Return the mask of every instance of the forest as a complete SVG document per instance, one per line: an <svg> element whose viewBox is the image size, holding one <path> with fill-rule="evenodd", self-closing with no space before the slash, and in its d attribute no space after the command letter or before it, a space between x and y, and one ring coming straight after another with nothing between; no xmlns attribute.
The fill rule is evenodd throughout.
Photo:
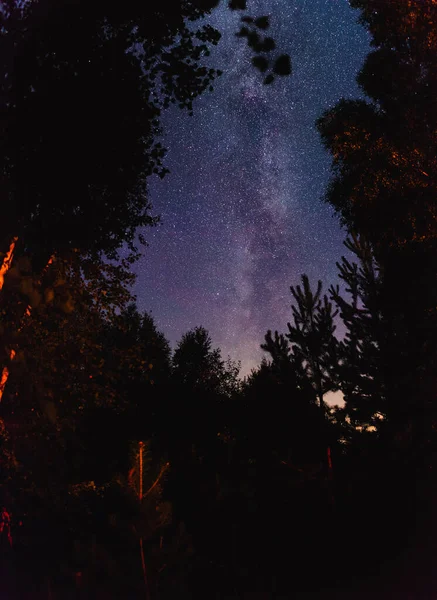
<svg viewBox="0 0 437 600"><path fill-rule="evenodd" d="M317 130L332 163L325 197L346 232L345 253L336 264L339 280L328 287L303 274L298 285L291 285L289 322L259 340L266 357L244 378L239 363L224 355L204 326L189 324L174 350L150 313L141 311L132 290L135 263L147 248L142 234L158 222L148 195L150 176L167 177L162 118L170 104L195 114L197 97L211 93L221 72L206 61L222 34L207 22L219 0L125 0L121 3L75 0L0 1L0 194L2 209L0 237L0 597L5 600L132 599L160 600L367 599L431 600L437 596L437 213L437 0L353 0L349 2L371 39L371 49L357 78L361 97L344 99L318 117ZM225 9L239 15L236 35L251 55L247 66L272 95L279 78L293 78L293 58L279 45L267 15L254 13L248 0L228 0ZM325 400L330 392L340 393L345 402L335 406Z"/></svg>

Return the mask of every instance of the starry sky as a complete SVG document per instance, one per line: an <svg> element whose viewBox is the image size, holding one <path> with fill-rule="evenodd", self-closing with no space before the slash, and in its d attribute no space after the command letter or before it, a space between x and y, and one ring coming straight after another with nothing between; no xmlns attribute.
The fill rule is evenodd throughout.
<svg viewBox="0 0 437 600"><path fill-rule="evenodd" d="M163 143L168 149L166 161L170 174L162 181L157 178L150 183L150 201L163 222L156 228L144 232L149 243L135 269L138 277L134 290L139 308L150 312L174 348L183 333L195 326L202 325L210 332L214 347L220 347L223 355L241 360L243 376L259 363L262 355L260 347L267 329L286 331L291 315L290 285L298 284L301 273L307 273L315 283L319 278L327 285L338 281L335 263L344 253L344 235L332 210L321 201L329 176L330 158L321 145L314 121L342 97L356 97L360 94L354 79L369 50L367 32L356 23L358 13L342 0L248 0L250 15L270 15L271 32L281 50L291 55L293 71L291 77L277 79L272 86L263 86L261 76L250 64L251 55L244 40L236 38L241 14L229 11L224 2L207 20L223 34L209 61L224 72L215 84L213 91L196 100L192 117L176 108L168 110L163 119L165 133Z"/></svg>

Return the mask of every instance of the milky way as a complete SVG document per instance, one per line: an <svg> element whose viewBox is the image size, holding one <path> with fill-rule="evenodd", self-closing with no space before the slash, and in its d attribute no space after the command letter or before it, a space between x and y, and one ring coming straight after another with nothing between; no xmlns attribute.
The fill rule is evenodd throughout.
<svg viewBox="0 0 437 600"><path fill-rule="evenodd" d="M250 64L250 55L243 41L235 37L239 16L224 6L216 10L209 21L223 33L222 38L210 61L225 72L212 91L195 102L193 118L175 109L164 115L165 145L168 149L166 163L171 172L164 180L151 181L150 196L155 211L161 215L162 226L144 232L150 243L136 267L138 278L135 288L140 310L149 310L173 346L184 332L197 325L205 326L224 354L241 360L244 374L260 362L260 345L268 328L285 331L290 315L290 286L299 282L300 274L306 272L314 282L320 278L326 285L337 280L335 263L344 252L342 244L344 235L331 209L321 200L329 175L330 158L322 148L315 127L315 119L342 97L356 97L360 95L354 78L369 50L367 33L356 23L357 14L345 0L260 0L248 4L249 12L255 15L270 14L272 32L280 49L292 56L293 76L277 80L272 86L263 86L261 77Z"/></svg>

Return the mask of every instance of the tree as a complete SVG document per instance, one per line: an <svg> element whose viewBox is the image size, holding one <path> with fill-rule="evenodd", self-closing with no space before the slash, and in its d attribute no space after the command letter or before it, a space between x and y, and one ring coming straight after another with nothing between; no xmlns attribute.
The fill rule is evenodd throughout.
<svg viewBox="0 0 437 600"><path fill-rule="evenodd" d="M390 246L401 247L410 242L425 242L435 237L433 212L436 161L432 148L436 117L433 105L437 64L433 31L437 10L434 2L387 3L380 0L354 0L350 3L361 10L360 20L369 30L375 50L369 54L357 80L368 100L341 100L334 109L328 110L318 123L322 139L333 156L333 176L326 198L337 210L345 223L353 226L373 244L378 254L386 252Z"/></svg>
<svg viewBox="0 0 437 600"><path fill-rule="evenodd" d="M324 394L337 388L335 372L337 357L338 342L334 335L336 327L334 321L338 311L333 311L332 304L326 295L321 298L322 288L322 282L318 282L317 290L313 294L307 275L302 275L302 286L291 287L291 292L296 303L292 305L294 324L287 323L289 332L285 337L290 341L295 361L306 375L313 388L323 415L325 410Z"/></svg>
<svg viewBox="0 0 437 600"><path fill-rule="evenodd" d="M162 159L164 151L156 138L159 131L159 118L162 108L170 102L176 102L182 107L191 109L193 98L207 87L216 73L198 65L207 50L209 43L216 43L220 34L205 26L196 31L186 24L204 14L192 4L168 0L163 4L132 3L110 7L105 1L89 4L41 0L20 6L10 1L2 13L2 127L3 193L7 198L1 236L5 241L16 235L23 250L48 257L54 252L77 247L83 252L105 252L112 257L124 241L133 249L136 228L151 223L145 185L147 175L155 171L163 175Z"/></svg>
<svg viewBox="0 0 437 600"><path fill-rule="evenodd" d="M122 541L124 527L108 527L109 514L130 524L140 511L126 491L127 444L145 427L134 405L169 375L169 346L149 315L139 315L135 307L129 307L131 276L128 269L137 256L136 229L156 222L147 199L147 177L153 173L164 177L164 149L159 142L161 111L174 102L191 113L193 99L209 87L219 73L200 64L220 35L207 24L196 29L192 22L204 16L217 2L129 2L112 6L104 2L38 0L34 2L3 1L0 8L0 104L2 224L0 230L0 250L4 250L0 273L0 297L3 375L13 374L2 404L2 449L2 457L8 460L4 497L13 496L17 513L27 515L24 538L36 557L46 556L53 569L72 565L72 542L97 530L107 539L114 535L130 557L129 544ZM231 361L223 362L219 350L210 352L209 368L202 375L203 392L223 401L238 389L238 366ZM146 527L154 531L161 502L154 502L137 522L140 540ZM96 546L87 539L75 555L81 566L95 554ZM284 55L271 64L275 75L285 75L290 66ZM129 250L128 258L115 265L121 246ZM253 25L262 31L269 25L260 17ZM111 541L96 550L110 555ZM109 558L104 568L107 574L114 562ZM207 432L216 435L216 420ZM67 524L61 524L63 512L68 512Z"/></svg>
<svg viewBox="0 0 437 600"><path fill-rule="evenodd" d="M151 374L151 378L154 383L159 383L170 376L171 364L170 356L171 352L169 343L163 334L158 330L151 314L145 312L142 317L142 320L139 332L139 337L143 350L143 354L149 366L152 370Z"/></svg>
<svg viewBox="0 0 437 600"><path fill-rule="evenodd" d="M0 46L0 80L2 176L1 191L5 199L0 237L0 250L4 250L1 283L10 265L24 257L28 262L27 275L38 281L55 255L63 259L72 250L85 260L100 261L102 254L114 259L123 243L130 249L130 262L137 256L135 237L138 227L155 224L147 198L146 178L154 172L163 177L166 172L163 162L165 150L159 141L161 111L173 103L192 111L193 99L209 87L219 72L201 64L211 45L217 44L221 34L205 23L196 30L190 23L199 19L218 4L213 0L186 2L167 0L163 3L130 2L126 5L111 7L99 0L90 7L82 2L43 0L22 3L14 0L5 0L2 4ZM14 335L9 309L24 304L16 299L3 306L8 337ZM266 30L269 20L261 17L254 20L254 27ZM9 343L6 338L3 349L3 365L9 363ZM229 8L246 9L243 2ZM19 316L19 325L26 309L25 305Z"/></svg>
<svg viewBox="0 0 437 600"><path fill-rule="evenodd" d="M317 464L320 460L320 412L314 400L313 390L299 375L294 369L291 361L278 367L276 362L263 359L259 367L251 372L244 382L240 404L239 418L235 432L239 451L245 458L254 460L260 469L262 465L269 470L273 468L285 470L280 465L287 465L295 470L294 475L304 465Z"/></svg>
<svg viewBox="0 0 437 600"><path fill-rule="evenodd" d="M170 377L170 346L163 333L158 330L152 316L147 313L140 314L135 304L131 303L116 315L105 333L105 343L108 353L108 360L110 360L110 354L112 347L119 351L124 350L124 356L122 362L115 352L113 364L113 369L122 371L135 382L146 381L150 385L161 383Z"/></svg>
<svg viewBox="0 0 437 600"><path fill-rule="evenodd" d="M231 361L222 361L220 349L212 349L212 341L208 332L202 327L196 327L183 335L174 353L173 360L173 376L176 384L184 386L193 392L209 394L216 394L228 396L232 394L233 390L236 386L236 379L240 368Z"/></svg>
<svg viewBox="0 0 437 600"><path fill-rule="evenodd" d="M437 63L437 42L434 35L437 7L433 1L396 3L379 0L354 0L351 4L361 10L360 20L369 30L375 50L368 57L358 77L358 84L369 99L352 101L343 100L320 119L318 125L323 141L333 156L333 177L326 196L327 201L337 210L347 227L364 236L371 245L381 271L381 310L387 325L386 355L390 360L387 382L387 408L393 428L392 437L402 444L411 461L417 460L432 439L432 424L435 420L434 401L435 377L437 362L437 287L436 184L437 164L434 150L436 123L435 103Z"/></svg>
<svg viewBox="0 0 437 600"><path fill-rule="evenodd" d="M238 379L239 365L230 360L224 362L219 348L213 348L211 338L207 330L202 327L196 327L183 335L176 348L173 357L172 387L165 413L165 422L162 427L171 461L174 466L169 482L176 515L185 523L194 536L195 542L206 552L212 551L208 534L216 505L217 487L217 476L226 462L227 449L222 442L229 428L235 392L239 387Z"/></svg>
<svg viewBox="0 0 437 600"><path fill-rule="evenodd" d="M240 19L241 28L236 34L238 38L246 39L248 46L252 53L252 65L264 76L263 85L269 85L273 83L277 76L286 76L290 75L292 70L290 58L288 54L276 52L276 43L273 37L265 34L270 26L270 19L269 15L255 16L247 12L247 0L228 0L228 6L230 10L244 12ZM203 10L211 9L219 5L220 0L193 0L196 6Z"/></svg>
<svg viewBox="0 0 437 600"><path fill-rule="evenodd" d="M32 566L27 567L29 577L52 576L63 568L71 577L74 569L81 572L92 588L99 570L116 579L132 572L134 581L140 580L140 568L129 571L129 555L133 565L139 558L138 535L131 528L135 525L142 533L147 558L156 541L156 533L167 518L156 493L160 488L157 483L140 507L129 492L130 446L138 439L146 439L152 428L153 399L148 356L143 356L146 343L153 350L153 342L141 328L142 319L130 303L131 295L123 286L123 272L118 265L109 265L105 284L97 268L98 277L83 278L81 269L58 259L54 264L48 284L54 288L62 287L74 309L66 313L61 302L62 292L36 307L29 316L27 325L19 334L17 355L11 366L12 377L3 399L1 440L2 480L0 484L0 497L12 510L14 531L18 522L24 521L15 541L15 568L21 573L20 561L26 561L26 552L33 552ZM153 484L161 469L158 450L154 448L154 460L149 478L144 478L144 493ZM119 565L120 571L111 571L112 560ZM56 589L60 582L51 581Z"/></svg>
<svg viewBox="0 0 437 600"><path fill-rule="evenodd" d="M212 349L212 340L207 330L202 327L196 327L183 335L174 353L172 363L172 390L168 412L172 415L174 425L170 427L171 437L170 444L177 453L192 452L214 463L221 452L220 434L224 434L229 424L233 401L240 387L238 376L240 365L229 358L224 362L219 348Z"/></svg>
<svg viewBox="0 0 437 600"><path fill-rule="evenodd" d="M160 114L172 102L191 112L194 98L210 87L218 72L201 64L221 35L207 23L197 29L190 24L206 15L217 3L211 0L190 2L172 0L156 3L133 2L112 6L101 0L92 3L45 0L24 3L9 0L2 3L0 49L2 55L0 101L2 116L0 124L2 164L2 194L5 199L0 238L4 247L17 237L17 249L30 253L41 269L52 253L74 248L95 254L104 252L113 257L124 242L135 252L135 235L138 227L153 223L147 198L146 177L152 173L163 176L166 171L162 161L165 151L157 138L160 132ZM267 29L266 17L254 20L254 28Z"/></svg>
<svg viewBox="0 0 437 600"><path fill-rule="evenodd" d="M350 3L360 10L360 19L370 33L373 47L357 79L365 98L361 100L343 100L321 117L317 124L323 141L332 156L332 179L325 198L336 210L347 228L365 238L370 245L379 268L378 297L383 326L382 367L379 371L377 382L384 398L385 418L379 425L375 453L360 486L361 491L378 489L379 497L386 497L385 505L374 506L371 512L382 515L389 528L385 538L396 540L396 521L402 519L404 532L422 530L422 537L417 544L410 540L411 547L421 545L428 535L433 501L426 507L425 498L433 498L436 447L435 424L437 420L435 398L437 363L437 282L436 177L435 132L437 128L435 105L437 65L435 26L437 19L437 4L430 0L419 2L385 2L381 0L354 0ZM427 514L420 527L405 518L408 514Z"/></svg>
<svg viewBox="0 0 437 600"><path fill-rule="evenodd" d="M345 413L354 427L375 429L386 415L385 380L387 376L387 370L384 366L386 346L386 324L381 313L381 276L370 245L361 237L354 235L345 241L345 247L357 257L359 264L342 257L341 263L337 263L340 278L345 284L346 297L340 293L339 285L330 287L330 294L339 311L340 317L346 327L345 337L339 342L338 354L339 358L338 374L339 386L343 394L345 405Z"/></svg>
<svg viewBox="0 0 437 600"><path fill-rule="evenodd" d="M166 338L157 328L153 319L147 312L140 314L135 304L130 304L110 321L102 332L102 343L104 351L105 370L113 375L113 387L118 398L117 405L127 412L132 423L131 429L137 431L137 435L146 438L156 435L160 436L168 419L167 411L170 394L171 369L170 358L170 347ZM161 451L166 452L165 444Z"/></svg>
<svg viewBox="0 0 437 600"><path fill-rule="evenodd" d="M0 42L1 58L0 71L1 194L4 199L0 243L0 250L10 249L3 256L0 305L2 317L0 363L3 368L0 394L8 379L18 331L25 327L30 312L49 292L44 286L56 260L74 262L86 277L100 268L104 280L105 258L117 259L119 250L124 244L131 254L122 263L123 268L137 257L135 238L138 227L155 224L146 195L146 179L151 173L166 174L161 160L165 152L157 138L160 132L159 117L163 108L173 101L191 111L193 98L205 90L217 73L199 64L209 45L217 43L220 34L206 25L196 30L188 25L189 20L196 20L205 14L192 4L169 0L160 6L134 2L114 7L99 1L90 6L80 2L43 0L21 3L11 0L2 4ZM70 313L74 305L65 301L65 307Z"/></svg>
<svg viewBox="0 0 437 600"><path fill-rule="evenodd" d="M280 371L284 370L289 371L291 364L291 349L287 340L283 334L279 334L276 330L273 338L271 330L269 330L265 336L265 340L264 344L261 344L261 348L271 356L272 365Z"/></svg>

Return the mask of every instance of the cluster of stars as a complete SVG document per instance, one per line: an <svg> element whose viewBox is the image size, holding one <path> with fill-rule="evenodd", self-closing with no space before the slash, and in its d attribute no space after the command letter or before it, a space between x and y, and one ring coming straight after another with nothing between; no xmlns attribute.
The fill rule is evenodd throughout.
<svg viewBox="0 0 437 600"><path fill-rule="evenodd" d="M268 86L262 86L262 78L250 64L251 54L235 33L238 29L238 14L228 10L225 3L213 14L212 22L222 33L222 39L211 58L212 64L224 71L211 94L206 94L195 102L193 117L171 108L164 117L165 145L169 150L166 163L171 172L164 180L151 182L151 199L155 211L162 215L162 225L145 233L149 244L137 266L138 278L135 291L140 309L151 311L158 325L174 345L184 332L197 324L206 327L223 354L242 361L244 375L259 363L262 354L260 347L267 329L286 330L286 322L291 319L289 286L298 283L301 273L307 272L312 280L322 279L326 285L337 280L335 262L345 253L342 244L344 235L330 208L320 200L328 181L330 158L321 147L314 121L342 97L359 96L355 77L369 50L367 34L356 22L357 14L345 0L255 0L249 8L254 15L271 14L272 31L278 46L292 56L293 74Z"/></svg>

